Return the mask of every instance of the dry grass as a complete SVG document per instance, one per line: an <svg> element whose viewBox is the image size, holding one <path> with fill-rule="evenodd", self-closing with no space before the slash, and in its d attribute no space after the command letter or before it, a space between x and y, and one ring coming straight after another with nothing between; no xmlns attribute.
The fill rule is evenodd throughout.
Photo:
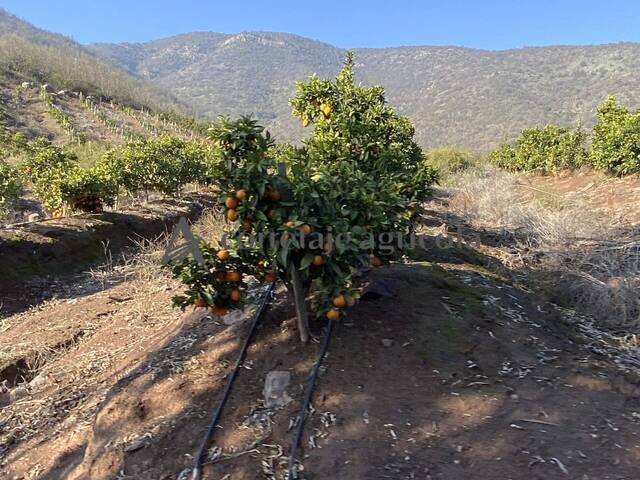
<svg viewBox="0 0 640 480"><path fill-rule="evenodd" d="M593 208L593 191L580 190L565 195L527 185L516 175L490 168L483 168L464 172L447 192L451 197L449 206L455 214L473 226L498 232L518 250L524 266L531 269L533 281L543 281L555 297L596 317L603 326L640 328L640 226L629 222L626 209Z"/></svg>

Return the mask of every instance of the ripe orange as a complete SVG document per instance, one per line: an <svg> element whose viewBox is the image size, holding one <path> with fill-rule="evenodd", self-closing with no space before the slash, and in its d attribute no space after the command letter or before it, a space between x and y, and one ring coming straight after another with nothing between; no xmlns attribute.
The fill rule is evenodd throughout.
<svg viewBox="0 0 640 480"><path fill-rule="evenodd" d="M324 103L320 105L320 109L326 117L330 116L330 115L332 112L332 108L328 103Z"/></svg>
<svg viewBox="0 0 640 480"><path fill-rule="evenodd" d="M277 278L277 274L274 270L267 272L265 276L264 277L265 282L269 283L274 282Z"/></svg>
<svg viewBox="0 0 640 480"><path fill-rule="evenodd" d="M226 281L226 271L222 270L215 271L216 277L219 281L224 282Z"/></svg>
<svg viewBox="0 0 640 480"><path fill-rule="evenodd" d="M228 259L230 255L230 253L228 250L222 249L218 251L216 255L219 260L224 261Z"/></svg>
<svg viewBox="0 0 640 480"><path fill-rule="evenodd" d="M226 280L229 282L240 282L242 279L242 275L240 272L236 271L231 271L226 274Z"/></svg>
<svg viewBox="0 0 640 480"><path fill-rule="evenodd" d="M202 299L196 299L194 302L194 306L199 308L203 308L208 306L208 304L206 300Z"/></svg>
<svg viewBox="0 0 640 480"><path fill-rule="evenodd" d="M239 190L235 193L236 198L241 201L245 199L247 195L246 191L243 189Z"/></svg>
<svg viewBox="0 0 640 480"><path fill-rule="evenodd" d="M295 222L293 221L288 221L286 224L287 228L293 229L295 226Z"/></svg>
<svg viewBox="0 0 640 480"><path fill-rule="evenodd" d="M276 190L270 190L268 193L268 195L269 199L273 202L278 202L281 198L282 196L280 192Z"/></svg>
<svg viewBox="0 0 640 480"><path fill-rule="evenodd" d="M225 206L229 209L234 209L237 207L238 203L237 199L233 197L228 197L225 201Z"/></svg>
<svg viewBox="0 0 640 480"><path fill-rule="evenodd" d="M221 316L226 314L227 310L226 308L218 306L214 306L212 307L211 308L211 313L215 315Z"/></svg>
<svg viewBox="0 0 640 480"><path fill-rule="evenodd" d="M337 320L340 318L341 314L340 310L336 308L331 308L326 314L327 318L330 320Z"/></svg>
<svg viewBox="0 0 640 480"><path fill-rule="evenodd" d="M308 235L311 233L312 229L308 224L303 224L300 228L301 230L304 235Z"/></svg>
<svg viewBox="0 0 640 480"><path fill-rule="evenodd" d="M238 301L241 299L242 295L240 291L241 290L235 289L231 291L230 295L230 299L233 301Z"/></svg>
<svg viewBox="0 0 640 480"><path fill-rule="evenodd" d="M372 266L377 267L379 267L383 265L383 262L381 258L375 255L372 255L371 258L371 262Z"/></svg>
<svg viewBox="0 0 640 480"><path fill-rule="evenodd" d="M321 255L317 255L313 257L312 264L315 266L320 266L324 264L324 259Z"/></svg>
<svg viewBox="0 0 640 480"><path fill-rule="evenodd" d="M238 219L238 215L235 209L229 209L226 214L226 218L230 221L232 222Z"/></svg>
<svg viewBox="0 0 640 480"><path fill-rule="evenodd" d="M337 308L345 308L347 304L345 297L341 294L334 296L332 301L333 305Z"/></svg>

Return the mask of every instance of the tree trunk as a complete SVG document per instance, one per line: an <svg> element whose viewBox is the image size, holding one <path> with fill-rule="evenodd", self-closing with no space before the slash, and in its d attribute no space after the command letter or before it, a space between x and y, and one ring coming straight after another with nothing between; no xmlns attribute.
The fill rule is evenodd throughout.
<svg viewBox="0 0 640 480"><path fill-rule="evenodd" d="M304 343L308 342L310 336L309 331L308 314L306 306L306 296L299 272L292 261L288 269L289 276L291 281L293 297L295 306L297 321L301 341Z"/></svg>

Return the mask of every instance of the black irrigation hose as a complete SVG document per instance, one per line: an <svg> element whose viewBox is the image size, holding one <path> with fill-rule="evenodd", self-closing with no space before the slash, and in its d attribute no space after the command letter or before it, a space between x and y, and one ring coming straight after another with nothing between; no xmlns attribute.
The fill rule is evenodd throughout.
<svg viewBox="0 0 640 480"><path fill-rule="evenodd" d="M210 423L201 443L196 456L192 474L192 480L198 480L201 478L202 466L207 449L221 415L224 407L230 395L231 389L246 355L247 350L261 316L269 302L270 297L276 282L272 282L264 295L261 303L255 315L249 331L236 362L235 367L228 381L222 398L213 415Z"/></svg>
<svg viewBox="0 0 640 480"><path fill-rule="evenodd" d="M301 442L305 422L309 406L313 393L314 388L319 374L319 371L327 352L330 338L335 320L330 320L325 330L321 351L308 382L302 408L298 418L297 427L291 449L288 470L287 480L294 480L297 476L295 465L295 456Z"/></svg>

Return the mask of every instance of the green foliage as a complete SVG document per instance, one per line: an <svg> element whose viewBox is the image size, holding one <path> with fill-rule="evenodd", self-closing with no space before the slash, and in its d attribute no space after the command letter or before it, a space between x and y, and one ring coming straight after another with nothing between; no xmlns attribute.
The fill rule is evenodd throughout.
<svg viewBox="0 0 640 480"><path fill-rule="evenodd" d="M306 124L314 124L313 132L300 149L287 145L275 146L270 136L257 122L245 117L232 121L222 118L209 129L220 161L215 165L217 182L229 221L240 220L229 228L229 238L234 238L232 259L239 258L242 272L259 276L279 273L290 286L298 274L304 289L314 289L317 313L335 315L335 296L358 297L352 285L353 278L365 267L401 256L405 250L395 242L387 248L372 240L382 234L406 235L413 230L413 223L436 177L435 171L424 162L424 155L413 139L414 129L410 122L386 104L383 88L358 86L353 79L353 61L350 54L343 69L335 80L322 80L314 76L308 82L298 84L297 93L291 101L293 113ZM185 277L185 272L211 272L220 268L219 258L214 261L200 267L192 257L174 269L174 274L182 278L188 286L187 299L197 298L198 292L213 288L216 294L208 305L228 307L227 297L219 292L217 284L197 283L194 276ZM216 247L205 243L202 252L210 257ZM178 303L184 306L189 302L180 296ZM279 163L283 164L285 172L278 170Z"/></svg>
<svg viewBox="0 0 640 480"><path fill-rule="evenodd" d="M72 171L78 168L76 156L53 144L45 139L39 138L29 144L30 153L22 168L27 178L31 181L34 195L41 201L45 209L51 212L59 212L63 205L63 199L61 189L62 184Z"/></svg>
<svg viewBox="0 0 640 480"><path fill-rule="evenodd" d="M166 195L172 195L178 192L187 184L201 181L205 176L205 149L202 145L166 136L156 138L135 140L131 142L124 148L110 152L108 156L99 162L101 171L108 170L111 177L129 194L137 194L141 192L157 191ZM112 163L110 167L105 165L106 162Z"/></svg>
<svg viewBox="0 0 640 480"><path fill-rule="evenodd" d="M615 175L622 175L636 173L640 173L640 111L630 112L626 107L619 105L613 96L608 96L598 108L598 123L593 127L591 161L594 166Z"/></svg>
<svg viewBox="0 0 640 480"><path fill-rule="evenodd" d="M554 173L563 169L576 168L586 164L588 156L585 144L586 136L579 125L573 130L553 125L548 125L542 128L532 128L523 130L514 145L504 144L489 154L489 161L502 168L513 171L537 171L545 173Z"/></svg>
<svg viewBox="0 0 640 480"><path fill-rule="evenodd" d="M10 165L0 159L0 218L5 216L11 203L19 198L22 192L22 182L21 177L18 171Z"/></svg>
<svg viewBox="0 0 640 480"><path fill-rule="evenodd" d="M475 164L476 160L471 152L451 147L440 147L429 150L426 155L426 163L436 169L442 176L446 177L467 170Z"/></svg>
<svg viewBox="0 0 640 480"><path fill-rule="evenodd" d="M70 170L60 185L61 200L67 204L74 210L78 210L86 212L101 212L104 205L113 206L118 193L117 185L108 177L102 175L102 170L95 168L87 169L77 166Z"/></svg>

